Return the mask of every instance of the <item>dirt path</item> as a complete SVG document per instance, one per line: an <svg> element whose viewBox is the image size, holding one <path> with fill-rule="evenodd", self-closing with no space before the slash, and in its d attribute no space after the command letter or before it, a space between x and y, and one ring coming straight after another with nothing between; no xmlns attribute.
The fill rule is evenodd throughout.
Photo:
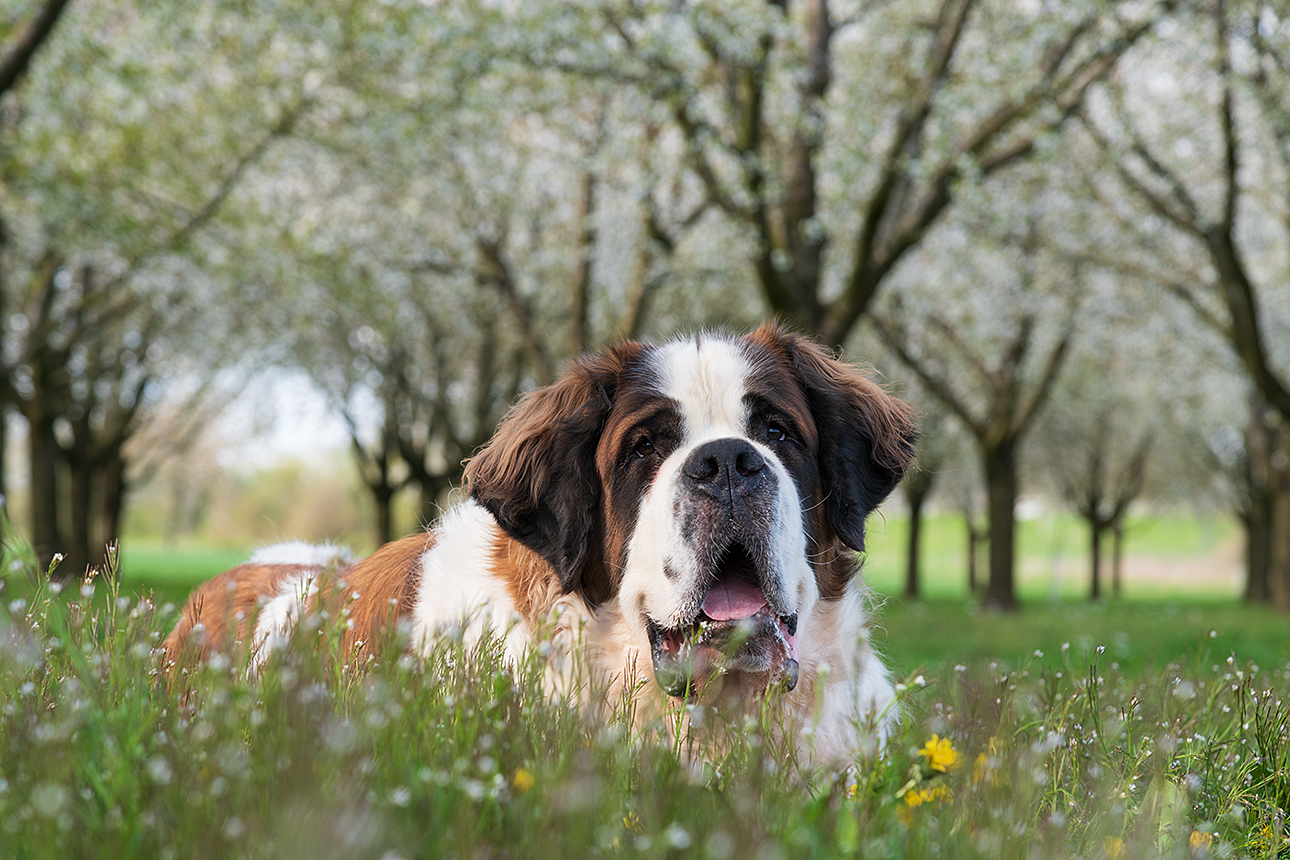
<svg viewBox="0 0 1290 860"><path fill-rule="evenodd" d="M1245 582L1243 537L1235 535L1206 555L1173 557L1132 553L1131 546L1124 559L1124 589L1127 596L1146 593L1155 596L1166 596L1174 592L1179 596L1225 596L1238 599L1243 593ZM1087 590L1088 568L1085 559L1065 558L1054 564L1052 560L1029 559L1022 572L1023 581L1033 587L1041 587L1051 593ZM1104 559L1102 588L1110 591L1109 559Z"/></svg>

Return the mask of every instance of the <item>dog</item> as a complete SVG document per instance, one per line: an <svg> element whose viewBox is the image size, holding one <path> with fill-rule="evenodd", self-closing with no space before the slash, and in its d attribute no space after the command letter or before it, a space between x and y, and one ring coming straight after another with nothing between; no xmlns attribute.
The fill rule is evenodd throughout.
<svg viewBox="0 0 1290 860"><path fill-rule="evenodd" d="M357 562L335 547L275 546L199 587L164 645L171 664L249 643L257 659L287 642L298 619L328 593L345 598L345 653L363 654L395 623L405 627L409 649L424 653L439 634L453 628L473 642L491 628L515 660L540 641L558 645L544 650L553 666L573 649L625 695L753 709L772 695L798 734L797 747L820 759L839 759L885 735L894 716L892 684L868 637L868 593L858 575L867 517L892 491L912 462L917 435L912 410L855 367L833 357L812 341L774 324L737 337L704 333L655 345L631 342L574 361L556 383L523 396L465 470L466 497L426 531L388 544Z"/></svg>

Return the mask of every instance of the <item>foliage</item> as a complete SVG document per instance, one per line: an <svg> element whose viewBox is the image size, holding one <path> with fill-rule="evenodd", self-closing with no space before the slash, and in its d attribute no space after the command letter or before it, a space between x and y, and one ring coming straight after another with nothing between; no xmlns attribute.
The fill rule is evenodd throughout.
<svg viewBox="0 0 1290 860"><path fill-rule="evenodd" d="M977 663L920 674L899 685L906 719L882 751L869 750L842 769L819 769L784 753L765 719L730 725L707 713L719 743L698 751L664 725L636 727L619 712L597 726L586 723L578 709L543 698L540 657L518 667L505 665L496 641L469 652L446 640L425 661L405 657L349 668L335 651L333 626L306 623L311 635L273 658L263 676L247 679L242 666L221 658L166 685L158 674L157 641L174 616L118 590L111 570L104 581L59 593L9 577L0 631L0 840L10 857L463 857L639 856L782 857L1272 857L1290 854L1281 818L1290 800L1290 705L1280 693L1290 685L1290 667L1261 669L1232 660L1211 668L1203 661L1126 674L1095 652L1088 662Z"/></svg>

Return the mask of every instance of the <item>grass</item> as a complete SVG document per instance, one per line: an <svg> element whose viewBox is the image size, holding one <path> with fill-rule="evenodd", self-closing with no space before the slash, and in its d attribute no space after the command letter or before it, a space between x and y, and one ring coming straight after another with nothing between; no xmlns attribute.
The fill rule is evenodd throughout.
<svg viewBox="0 0 1290 860"><path fill-rule="evenodd" d="M253 680L225 659L181 677L173 688L159 682L156 646L176 611L133 592L148 575L184 588L178 554L159 566L128 549L123 585L51 593L16 572L5 578L0 605L0 857L164 858L449 857L973 858L1290 857L1284 817L1290 806L1290 667L1287 618L1217 600L1127 601L1097 606L1051 603L1042 589L1017 616L983 616L963 597L912 604L891 598L883 610L879 639L899 674L904 720L885 748L862 750L844 768L820 769L789 754L766 719L730 724L706 714L725 743L696 750L666 722L641 726L619 715L591 726L576 707L544 697L540 662L507 667L493 642L471 652L446 641L426 660L398 658L349 669L335 652L336 632L323 623ZM192 566L217 566L197 552Z"/></svg>
<svg viewBox="0 0 1290 860"><path fill-rule="evenodd" d="M1188 601L1048 604L1029 605L1023 612L1003 616L983 614L974 603L944 600L914 603L891 597L878 612L875 636L882 650L899 673L921 668L995 661L1015 667L1028 660L1051 667L1061 662L1066 650L1080 663L1103 646L1107 664L1130 674L1159 669L1169 662L1184 661L1200 668L1223 662L1230 655L1270 668L1290 663L1290 618L1267 608L1192 599Z"/></svg>

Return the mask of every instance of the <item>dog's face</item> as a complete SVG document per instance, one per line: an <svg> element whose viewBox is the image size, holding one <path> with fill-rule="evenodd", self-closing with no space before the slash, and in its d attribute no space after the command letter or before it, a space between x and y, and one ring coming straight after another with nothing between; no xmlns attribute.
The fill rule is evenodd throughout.
<svg viewBox="0 0 1290 860"><path fill-rule="evenodd" d="M629 344L575 364L557 384L530 395L509 414L491 443L469 466L471 495L490 510L509 535L539 553L559 575L563 589L580 593L592 607L614 600L635 646L652 657L655 680L672 696L695 696L717 678L743 693L796 684L799 628L810 623L817 601L838 598L856 571L855 550L863 549L865 517L898 483L912 455L915 433L908 408L849 366L838 362L802 338L765 326L742 339L703 335L658 346Z"/></svg>

